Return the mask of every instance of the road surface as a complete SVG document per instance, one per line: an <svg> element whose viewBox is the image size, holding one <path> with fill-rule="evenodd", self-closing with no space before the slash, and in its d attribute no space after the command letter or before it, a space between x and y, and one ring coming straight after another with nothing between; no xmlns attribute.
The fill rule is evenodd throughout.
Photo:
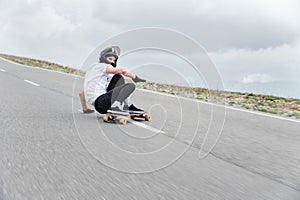
<svg viewBox="0 0 300 200"><path fill-rule="evenodd" d="M278 199L283 200L300 199L300 121L257 113L222 107L201 102L143 90L137 90L132 97L132 101L149 111L153 118L152 122L137 122L129 123L125 126L103 123L99 114L86 115L81 112L78 95L78 91L82 84L82 78L71 75L16 64L0 59L0 123L1 127L0 138L0 199L131 199L244 199Z"/></svg>

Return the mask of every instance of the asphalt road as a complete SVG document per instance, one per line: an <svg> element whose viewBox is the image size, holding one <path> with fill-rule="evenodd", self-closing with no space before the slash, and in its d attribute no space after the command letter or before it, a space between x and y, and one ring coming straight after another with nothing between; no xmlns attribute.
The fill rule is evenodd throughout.
<svg viewBox="0 0 300 200"><path fill-rule="evenodd" d="M300 122L274 116L231 109L192 100L141 90L135 92L132 99L137 105L149 111L152 117L152 122L133 122L124 126L116 124L102 122L100 114L85 115L80 110L78 91L82 84L82 78L70 75L19 65L0 59L0 131L0 199L144 199L257 199L300 199Z"/></svg>

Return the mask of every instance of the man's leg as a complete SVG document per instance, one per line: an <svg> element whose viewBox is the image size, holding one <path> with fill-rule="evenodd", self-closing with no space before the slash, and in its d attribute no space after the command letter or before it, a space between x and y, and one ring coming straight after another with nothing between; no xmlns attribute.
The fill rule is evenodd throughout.
<svg viewBox="0 0 300 200"><path fill-rule="evenodd" d="M106 93L98 97L95 101L94 106L97 111L102 114L108 113L107 112L107 111L111 106L111 95L113 94L109 93Z"/></svg>
<svg viewBox="0 0 300 200"><path fill-rule="evenodd" d="M108 92L113 89L117 87L125 84L125 80L123 76L120 74L115 74L112 78L107 88L107 92Z"/></svg>
<svg viewBox="0 0 300 200"><path fill-rule="evenodd" d="M130 100L129 94L127 98L122 102L117 101L113 106L114 107L121 107L120 104L123 103L124 103L124 107L123 109L125 110L137 112L143 112L145 111L139 108L138 108L131 103ZM110 91L115 88L125 84L125 80L122 75L118 74L115 74L112 78L107 88L107 91ZM112 105L115 101L115 98L112 99ZM118 92L113 92L116 93ZM116 96L115 94L114 96Z"/></svg>
<svg viewBox="0 0 300 200"><path fill-rule="evenodd" d="M130 102L130 99L129 94L127 98L125 100L121 102L117 101L115 103L115 98L112 99L112 107L121 107L121 104L124 103L124 105L123 109L130 112L144 112L144 110L136 107L135 105ZM107 86L107 91L109 91L117 87L121 86L125 84L125 80L122 75L118 74L115 74L112 78L110 82L108 88ZM116 93L118 92L113 92ZM114 96L116 96L115 94ZM113 104L114 103L116 104Z"/></svg>
<svg viewBox="0 0 300 200"><path fill-rule="evenodd" d="M107 88L107 92L115 88L116 87L120 86L125 84L125 80L123 76L119 74L115 74L112 78ZM126 108L130 107L128 106L131 105L129 97L124 100L124 104L126 107Z"/></svg>
<svg viewBox="0 0 300 200"><path fill-rule="evenodd" d="M112 93L111 103L114 103L116 101L120 102L122 104L125 100L126 99L130 96L135 89L135 84L131 83L127 83L120 86L116 87L112 90L107 93Z"/></svg>
<svg viewBox="0 0 300 200"><path fill-rule="evenodd" d="M135 85L132 83L127 83L120 86L116 87L108 92L102 95L97 98L94 105L96 110L100 113L102 114L106 113L108 109L123 111L121 110L123 109L119 108L126 98L128 98L135 89Z"/></svg>

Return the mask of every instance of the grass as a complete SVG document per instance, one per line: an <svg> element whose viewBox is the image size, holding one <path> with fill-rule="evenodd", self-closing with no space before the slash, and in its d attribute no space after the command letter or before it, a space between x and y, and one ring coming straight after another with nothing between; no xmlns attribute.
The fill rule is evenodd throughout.
<svg viewBox="0 0 300 200"><path fill-rule="evenodd" d="M296 112L293 112L287 115L290 117L299 117L300 115L300 113Z"/></svg>
<svg viewBox="0 0 300 200"><path fill-rule="evenodd" d="M248 105L244 104L243 105L242 103L242 107L249 110L250 109L252 108Z"/></svg>
<svg viewBox="0 0 300 200"><path fill-rule="evenodd" d="M66 73L70 73L80 75L84 75L84 72L80 70L65 66L60 65L46 61L34 59L23 57L16 56L4 54L0 54L0 57L10 60L17 63L26 65L34 67L39 67L52 70L60 71Z"/></svg>

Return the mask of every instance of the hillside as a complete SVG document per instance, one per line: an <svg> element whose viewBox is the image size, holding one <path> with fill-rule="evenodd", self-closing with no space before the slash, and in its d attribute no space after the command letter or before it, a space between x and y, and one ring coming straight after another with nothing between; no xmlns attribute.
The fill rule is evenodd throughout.
<svg viewBox="0 0 300 200"><path fill-rule="evenodd" d="M4 54L0 54L0 57L10 60L17 63L35 67L39 67L43 68L48 69L59 71L66 73L70 73L74 74L83 75L84 73L83 71L76 69L70 67L64 66L46 61L29 58L11 55Z"/></svg>

